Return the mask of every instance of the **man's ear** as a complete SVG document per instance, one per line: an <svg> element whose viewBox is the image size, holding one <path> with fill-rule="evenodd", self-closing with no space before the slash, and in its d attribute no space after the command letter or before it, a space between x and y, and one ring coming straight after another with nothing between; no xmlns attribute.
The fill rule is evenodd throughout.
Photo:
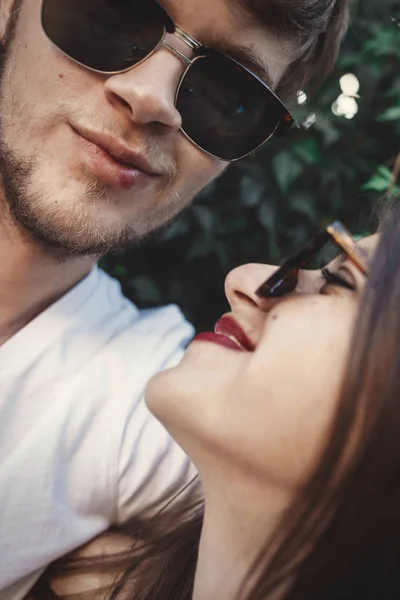
<svg viewBox="0 0 400 600"><path fill-rule="evenodd" d="M20 2L16 3L15 0L0 0L0 43L3 43L7 29L7 26L9 22L12 10L15 4L20 4Z"/></svg>

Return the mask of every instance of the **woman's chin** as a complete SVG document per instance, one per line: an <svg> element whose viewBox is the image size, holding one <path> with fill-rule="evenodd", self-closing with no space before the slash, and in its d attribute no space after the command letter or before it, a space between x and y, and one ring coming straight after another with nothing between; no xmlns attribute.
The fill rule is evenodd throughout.
<svg viewBox="0 0 400 600"><path fill-rule="evenodd" d="M157 417L158 408L165 400L165 387L163 383L165 380L165 372L161 372L152 377L147 384L145 390L145 402L150 411Z"/></svg>
<svg viewBox="0 0 400 600"><path fill-rule="evenodd" d="M148 408L153 415L164 424L174 418L177 409L176 404L177 397L180 396L179 389L179 374L177 367L173 367L157 374L150 379L145 389L145 401Z"/></svg>

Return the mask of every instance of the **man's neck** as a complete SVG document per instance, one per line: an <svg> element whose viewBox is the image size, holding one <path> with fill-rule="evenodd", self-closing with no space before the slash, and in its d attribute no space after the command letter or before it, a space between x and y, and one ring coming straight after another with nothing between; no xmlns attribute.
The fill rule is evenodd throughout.
<svg viewBox="0 0 400 600"><path fill-rule="evenodd" d="M61 261L49 255L44 248L34 242L27 236L22 235L17 228L6 222L0 221L0 346L73 287L88 274L94 263L94 259L82 258L72 258Z"/></svg>
<svg viewBox="0 0 400 600"><path fill-rule="evenodd" d="M250 569L279 522L287 503L280 494L272 489L270 494L266 491L257 497L252 491L248 495L245 482L238 494L230 494L228 499L224 493L205 494L205 513L196 572L193 600L208 600L213 597L222 600L236 600L243 583L247 578Z"/></svg>

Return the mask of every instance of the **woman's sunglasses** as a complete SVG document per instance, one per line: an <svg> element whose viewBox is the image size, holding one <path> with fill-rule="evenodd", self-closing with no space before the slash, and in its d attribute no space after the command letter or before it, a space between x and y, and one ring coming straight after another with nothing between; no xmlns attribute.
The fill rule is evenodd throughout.
<svg viewBox="0 0 400 600"><path fill-rule="evenodd" d="M235 161L253 152L273 135L283 135L293 123L293 118L284 105L267 85L250 71L230 57L206 47L180 29L156 0L42 0L42 26L47 37L66 55L80 65L103 74L115 74L127 71L143 62L163 45L185 62L187 67L180 80L176 94L175 105L182 118L182 131L194 144L207 153L223 161ZM194 58L190 59L167 43L165 37L167 33L174 34L191 48Z"/></svg>
<svg viewBox="0 0 400 600"><path fill-rule="evenodd" d="M349 232L340 222L336 221L328 226L324 231L316 235L300 252L286 260L282 266L256 290L256 294L260 297L270 298L279 297L294 291L298 283L299 271L308 265L319 251L329 242L333 242L360 270L364 274L368 274L368 259L366 254L355 242Z"/></svg>

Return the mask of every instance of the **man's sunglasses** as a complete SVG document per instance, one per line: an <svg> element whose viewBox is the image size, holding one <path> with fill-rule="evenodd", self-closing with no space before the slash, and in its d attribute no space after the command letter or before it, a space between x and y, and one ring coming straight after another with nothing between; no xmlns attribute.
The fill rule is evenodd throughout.
<svg viewBox="0 0 400 600"><path fill-rule="evenodd" d="M235 161L249 154L260 146L273 135L283 135L293 123L293 118L284 105L269 87L258 77L235 60L224 54L206 47L180 29L156 0L42 0L42 26L47 37L66 55L80 65L97 72L110 75L125 72L142 63L163 45L186 63L186 69L181 78L176 92L175 105L182 118L182 131L194 144L207 153L223 161ZM165 38L167 33L174 34L192 49L193 58L188 58L169 44Z"/></svg>
<svg viewBox="0 0 400 600"><path fill-rule="evenodd" d="M308 265L319 251L329 242L333 242L360 270L365 276L368 272L368 261L366 253L356 244L349 232L340 222L336 221L328 226L325 230L316 235L300 252L286 260L283 265L256 290L256 294L260 297L270 298L279 297L294 291L298 283L299 271Z"/></svg>

